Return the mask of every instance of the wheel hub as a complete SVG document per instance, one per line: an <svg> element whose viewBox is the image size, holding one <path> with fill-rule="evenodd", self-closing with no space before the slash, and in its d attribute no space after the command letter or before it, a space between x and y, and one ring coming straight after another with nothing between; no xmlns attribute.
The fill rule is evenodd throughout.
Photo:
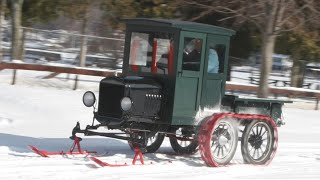
<svg viewBox="0 0 320 180"><path fill-rule="evenodd" d="M252 147L256 148L254 149L259 149L261 146L263 142L262 137L263 136L255 135L251 135L248 141Z"/></svg>
<svg viewBox="0 0 320 180"><path fill-rule="evenodd" d="M218 141L219 146L223 146L228 143L228 140L224 135L220 135L222 136L219 136Z"/></svg>

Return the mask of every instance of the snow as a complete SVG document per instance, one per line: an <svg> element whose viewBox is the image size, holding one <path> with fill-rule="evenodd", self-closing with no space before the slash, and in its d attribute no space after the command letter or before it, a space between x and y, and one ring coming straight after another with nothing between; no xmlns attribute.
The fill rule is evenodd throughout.
<svg viewBox="0 0 320 180"><path fill-rule="evenodd" d="M92 109L85 107L82 103L82 95L87 89L93 91L98 97L98 83L101 77L80 76L79 90L75 91L72 90L73 81L65 79L65 74L61 74L56 78L44 80L40 78L49 74L48 72L18 71L17 84L13 86L9 84L12 75L10 70L1 70L0 75L0 179L25 179L29 180L40 179L52 180L63 179L98 179L204 179L320 179L320 123L319 119L320 111L300 109L293 105L284 108L285 125L279 129L279 145L277 153L272 163L267 166L256 166L243 164L239 143L237 152L231 166L216 168L208 168L202 160L199 153L191 156L179 156L175 155L167 138L157 153L144 155L146 164L154 163L150 165L113 168L109 167L100 167L91 161L86 155L76 156L58 156L47 158L40 157L27 148L27 145L33 145L39 148L51 151L68 150L72 142L68 138L77 121L83 126L92 123ZM81 142L83 149L98 151L96 156L101 160L111 163L130 163L134 155L125 141L99 137L85 137Z"/></svg>

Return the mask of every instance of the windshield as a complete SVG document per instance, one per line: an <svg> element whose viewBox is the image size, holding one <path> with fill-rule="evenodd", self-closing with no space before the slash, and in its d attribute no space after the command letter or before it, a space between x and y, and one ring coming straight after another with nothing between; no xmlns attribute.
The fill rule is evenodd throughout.
<svg viewBox="0 0 320 180"><path fill-rule="evenodd" d="M163 74L170 74L172 70L173 42L173 38L172 40L173 35L169 33L155 32L132 32L131 35L130 51L129 60L129 66L130 66L129 70L136 72L147 72Z"/></svg>

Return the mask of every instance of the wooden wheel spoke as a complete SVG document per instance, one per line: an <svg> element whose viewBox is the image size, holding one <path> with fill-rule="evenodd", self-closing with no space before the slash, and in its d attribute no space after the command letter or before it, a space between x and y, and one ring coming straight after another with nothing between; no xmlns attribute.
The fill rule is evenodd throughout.
<svg viewBox="0 0 320 180"><path fill-rule="evenodd" d="M256 152L256 150L258 150L254 148L253 156L252 156L254 159Z"/></svg>
<svg viewBox="0 0 320 180"><path fill-rule="evenodd" d="M254 134L252 135L256 135L253 129L250 131Z"/></svg>
<svg viewBox="0 0 320 180"><path fill-rule="evenodd" d="M222 146L221 148L221 153L223 157L224 155L224 151Z"/></svg>
<svg viewBox="0 0 320 180"><path fill-rule="evenodd" d="M261 136L262 137L263 137L267 131L266 128L264 132Z"/></svg>
<svg viewBox="0 0 320 180"><path fill-rule="evenodd" d="M218 146L216 146L213 152L214 154L218 148Z"/></svg>
<svg viewBox="0 0 320 180"><path fill-rule="evenodd" d="M251 145L251 149L248 151L250 152L255 148L252 146Z"/></svg>
<svg viewBox="0 0 320 180"><path fill-rule="evenodd" d="M262 132L263 127L264 126L261 126L259 134L260 137Z"/></svg>
<svg viewBox="0 0 320 180"><path fill-rule="evenodd" d="M222 148L218 147L217 157L218 156L220 155L220 149Z"/></svg>

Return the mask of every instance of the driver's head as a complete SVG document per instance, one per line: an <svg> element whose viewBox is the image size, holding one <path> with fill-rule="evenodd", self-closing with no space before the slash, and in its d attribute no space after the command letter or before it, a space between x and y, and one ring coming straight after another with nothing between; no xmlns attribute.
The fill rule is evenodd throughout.
<svg viewBox="0 0 320 180"><path fill-rule="evenodd" d="M200 39L194 39L194 44L195 50L199 51L200 53L202 45L202 44Z"/></svg>
<svg viewBox="0 0 320 180"><path fill-rule="evenodd" d="M199 39L194 39L192 40L186 45L185 50L188 54L189 53L193 51L195 51L200 52L201 50L202 45L202 41Z"/></svg>

